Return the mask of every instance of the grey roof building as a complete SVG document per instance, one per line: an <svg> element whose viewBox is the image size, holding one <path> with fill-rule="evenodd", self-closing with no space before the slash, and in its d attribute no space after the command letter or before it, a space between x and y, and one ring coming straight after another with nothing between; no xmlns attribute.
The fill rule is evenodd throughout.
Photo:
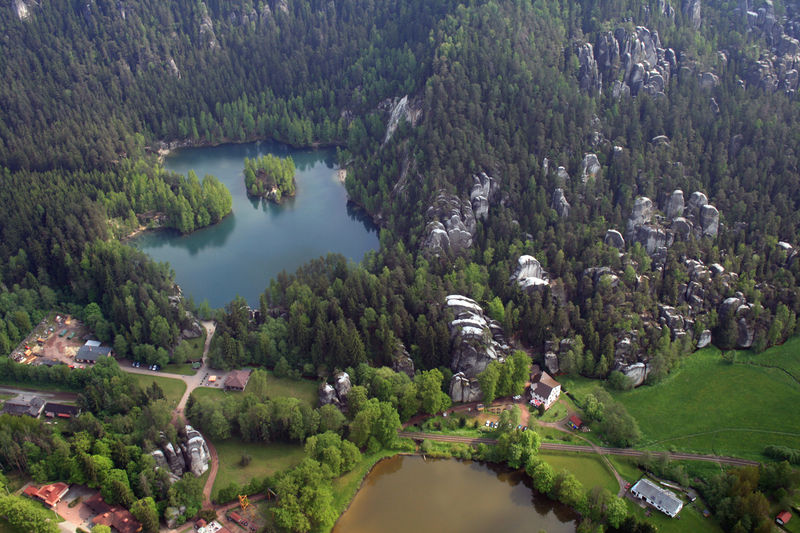
<svg viewBox="0 0 800 533"><path fill-rule="evenodd" d="M674 493L658 486L646 479L640 479L631 489L631 493L636 497L644 500L651 505L662 512L671 517L675 517L682 509L683 503Z"/></svg>
<svg viewBox="0 0 800 533"><path fill-rule="evenodd" d="M6 401L3 408L2 413L18 416L27 415L36 418L41 414L45 403L44 399L37 396L29 396L21 395L17 397Z"/></svg>
<svg viewBox="0 0 800 533"><path fill-rule="evenodd" d="M78 351L75 357L77 362L94 363L101 357L106 356L110 356L112 351L111 347L91 346L83 345Z"/></svg>

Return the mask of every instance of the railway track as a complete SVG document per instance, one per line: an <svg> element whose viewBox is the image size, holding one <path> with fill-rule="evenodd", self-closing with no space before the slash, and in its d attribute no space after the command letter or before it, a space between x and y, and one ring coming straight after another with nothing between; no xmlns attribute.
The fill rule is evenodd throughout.
<svg viewBox="0 0 800 533"><path fill-rule="evenodd" d="M603 455L609 455L633 457L640 457L646 454L663 453L658 452L619 448L614 448L576 445L572 444L543 442L539 448L543 450L572 452L579 453L591 453ZM483 444L492 445L497 443L497 439L485 438L478 438L417 432L399 432L400 436L418 440L429 440L468 444ZM704 461L736 466L754 466L760 464L756 461L731 457L685 453L667 453L671 460L687 460Z"/></svg>

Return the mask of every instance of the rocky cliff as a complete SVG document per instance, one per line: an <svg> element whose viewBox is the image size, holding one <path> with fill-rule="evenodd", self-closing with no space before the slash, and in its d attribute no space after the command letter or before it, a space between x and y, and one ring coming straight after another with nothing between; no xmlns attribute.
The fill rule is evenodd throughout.
<svg viewBox="0 0 800 533"><path fill-rule="evenodd" d="M199 477L208 469L210 458L210 453L206 442L202 435L190 425L185 425L183 432L183 443L177 446L166 440L166 436L162 433L163 442L160 448L150 452L156 462L156 468L162 468L169 471L173 480L177 480L187 471Z"/></svg>

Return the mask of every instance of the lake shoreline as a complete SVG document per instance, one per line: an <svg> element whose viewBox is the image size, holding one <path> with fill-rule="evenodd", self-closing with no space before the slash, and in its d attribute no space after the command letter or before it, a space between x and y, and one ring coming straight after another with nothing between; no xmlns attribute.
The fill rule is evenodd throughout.
<svg viewBox="0 0 800 533"><path fill-rule="evenodd" d="M319 150L343 147L344 143L335 142L327 143L314 142L309 145L294 145L285 141L267 137L261 137L255 136L244 140L224 139L216 141L185 139L181 140L159 140L155 142L155 146L146 146L145 150L157 155L158 161L163 164L165 158L169 156L174 151L186 148L207 148L216 147L228 144L237 145L253 143L268 142L283 144L297 150Z"/></svg>

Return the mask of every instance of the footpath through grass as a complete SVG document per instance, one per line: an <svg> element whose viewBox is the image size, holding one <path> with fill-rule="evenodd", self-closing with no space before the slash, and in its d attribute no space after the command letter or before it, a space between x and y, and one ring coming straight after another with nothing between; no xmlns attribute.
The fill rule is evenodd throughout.
<svg viewBox="0 0 800 533"><path fill-rule="evenodd" d="M163 391L170 407L175 408L186 390L186 383L180 380L161 376L138 374L129 374L143 389L151 386L153 382L157 383Z"/></svg>
<svg viewBox="0 0 800 533"><path fill-rule="evenodd" d="M632 391L613 393L616 397L638 421L643 435L639 448L691 451L699 453L736 456L763 460L762 451L767 444L774 444L796 447L800 437L800 410L795 407L800 393L800 384L783 370L744 364L731 364L723 361L717 348L706 348L686 357L680 369L661 383L653 386L644 386ZM793 345L774 348L758 356L752 356L753 361L768 361L777 366L792 368L797 364L790 351L792 346L800 346L798 339L792 339Z"/></svg>

